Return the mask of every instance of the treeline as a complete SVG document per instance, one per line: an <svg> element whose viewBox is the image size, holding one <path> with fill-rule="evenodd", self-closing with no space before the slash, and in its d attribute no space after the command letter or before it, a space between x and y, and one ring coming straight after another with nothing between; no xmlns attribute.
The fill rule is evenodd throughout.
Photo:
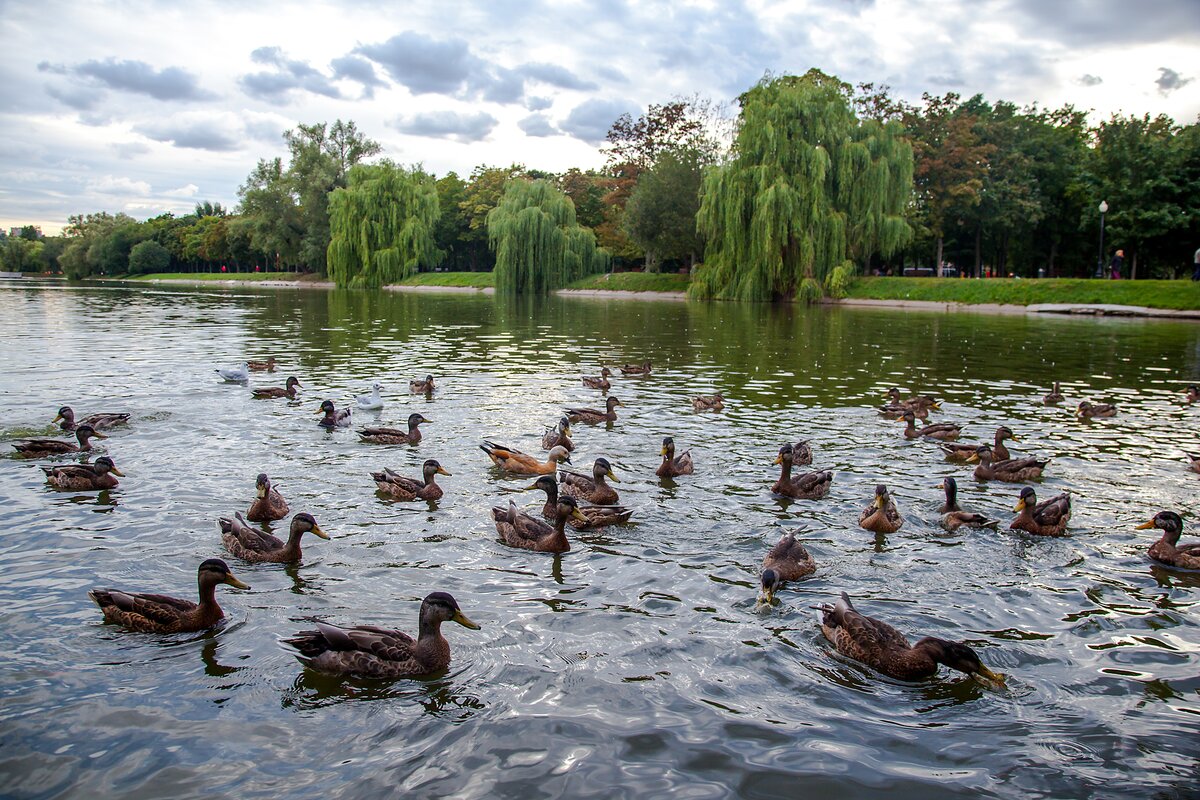
<svg viewBox="0 0 1200 800"><path fill-rule="evenodd" d="M168 214L142 221L103 212L72 217L62 237L9 236L0 245L4 269L40 270L57 265L69 278L163 271L304 271L330 275L341 285L378 285L421 270L497 271L498 284L536 292L601 269L698 270L693 292L699 296L765 298L837 293L851 275L952 264L965 274L1084 277L1094 273L1099 254L1100 201L1107 201L1104 260L1119 247L1135 277L1174 277L1188 267L1200 237L1200 222L1192 196L1200 174L1200 125L1181 126L1165 116L1114 116L1094 127L1072 106L1051 110L946 94L911 104L891 98L887 87L851 86L814 69L803 76L768 76L737 99L736 118L703 98L677 98L614 122L608 134L603 169L548 173L520 165L476 167L466 178L375 160L382 147L359 132L353 122L302 125L284 134L288 157L260 161L240 188L236 213L205 202L183 217Z"/></svg>

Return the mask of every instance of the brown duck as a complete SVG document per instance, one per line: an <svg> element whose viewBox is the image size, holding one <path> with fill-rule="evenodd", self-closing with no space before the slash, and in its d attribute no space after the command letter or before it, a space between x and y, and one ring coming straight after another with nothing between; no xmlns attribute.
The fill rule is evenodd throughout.
<svg viewBox="0 0 1200 800"><path fill-rule="evenodd" d="M945 495L945 502L939 510L941 527L952 532L964 527L969 528L996 528L998 521L989 519L981 514L964 511L957 502L957 483L953 477L945 477L942 485Z"/></svg>
<svg viewBox="0 0 1200 800"><path fill-rule="evenodd" d="M295 399L297 395L297 389L302 386L295 376L291 376L287 378L285 387L269 387L252 390L253 397L260 399L269 399L282 398Z"/></svg>
<svg viewBox="0 0 1200 800"><path fill-rule="evenodd" d="M402 476L386 468L381 472L373 472L372 476L379 490L395 499L405 501L418 500L435 501L443 497L443 489L436 483L435 475L452 476L440 464L437 460L429 459L424 462L422 469L423 480Z"/></svg>
<svg viewBox="0 0 1200 800"><path fill-rule="evenodd" d="M968 461L979 464L973 473L978 480L997 480L1011 482L1021 482L1040 478L1046 465L1050 464L1050 459L1042 460L1030 457L1000 460L994 460L991 448L986 445L982 445L977 448L975 455Z"/></svg>
<svg viewBox="0 0 1200 800"><path fill-rule="evenodd" d="M675 456L675 444L672 437L667 437L663 439L661 452L662 462L655 472L656 476L663 478L671 478L683 475L690 475L694 473L694 463L689 449L679 455Z"/></svg>
<svg viewBox="0 0 1200 800"><path fill-rule="evenodd" d="M547 454L545 463L535 457L513 448L506 447L490 441L485 441L480 447L497 467L509 472L528 475L535 474L553 474L557 469L560 462L571 463L570 454L563 446L555 446Z"/></svg>
<svg viewBox="0 0 1200 800"><path fill-rule="evenodd" d="M1102 403L1093 404L1087 401L1081 401L1078 406L1077 413L1079 417L1085 419L1113 417L1117 415L1117 408L1114 404Z"/></svg>
<svg viewBox="0 0 1200 800"><path fill-rule="evenodd" d="M961 433L961 427L951 423L942 423L928 424L916 429L915 422L915 413L911 410L906 410L901 418L907 423L904 432L904 436L909 439L927 439L945 441L956 440Z"/></svg>
<svg viewBox="0 0 1200 800"><path fill-rule="evenodd" d="M302 557L300 542L303 534L309 532L322 539L328 540L329 536L320 528L313 516L307 513L298 513L291 520L287 543L274 536L249 526L239 512L232 518L220 518L218 522L222 535L222 541L229 552L245 561L254 562L287 563L299 561Z"/></svg>
<svg viewBox="0 0 1200 800"><path fill-rule="evenodd" d="M1010 530L1024 530L1035 535L1048 536L1059 536L1066 532L1067 523L1071 515L1071 503L1069 495L1063 493L1042 502L1037 502L1036 493L1031 487L1026 487L1021 490L1018 502L1013 510L1019 514L1010 524Z"/></svg>
<svg viewBox="0 0 1200 800"><path fill-rule="evenodd" d="M646 360L639 365L626 363L619 368L622 373L626 375L647 375L651 374L651 360Z"/></svg>
<svg viewBox="0 0 1200 800"><path fill-rule="evenodd" d="M410 392L415 393L432 393L436 388L432 374L427 376L422 380L414 380L409 383Z"/></svg>
<svg viewBox="0 0 1200 800"><path fill-rule="evenodd" d="M131 415L127 413L102 412L90 415L80 420L77 419L72 408L68 406L64 406L59 409L56 418L51 422L57 422L63 432L74 432L78 426L89 425L95 430L101 430L128 423Z"/></svg>
<svg viewBox="0 0 1200 800"><path fill-rule="evenodd" d="M860 527L878 533L891 533L897 531L905 523L885 485L880 484L876 487L874 500L860 514Z"/></svg>
<svg viewBox="0 0 1200 800"><path fill-rule="evenodd" d="M418 425L431 422L418 412L409 415L407 422L407 431L400 429L388 427L367 427L358 431L362 442L382 444L416 444L421 441L422 435Z"/></svg>
<svg viewBox="0 0 1200 800"><path fill-rule="evenodd" d="M268 476L264 473L260 473L256 479L256 497L249 508L246 515L250 521L273 521L282 519L288 515L289 511L288 505L282 496L272 484Z"/></svg>
<svg viewBox="0 0 1200 800"><path fill-rule="evenodd" d="M581 520L572 515L567 518L567 523L577 530L597 529L610 525L628 522L633 511L620 505L577 505L578 510L585 519ZM542 475L526 489L540 489L545 492L547 498L542 510L543 517L550 520L556 520L559 495L558 484L553 475Z"/></svg>
<svg viewBox="0 0 1200 800"><path fill-rule="evenodd" d="M247 368L252 371L261 371L274 372L276 367L276 358L271 356L264 360L250 360L246 362Z"/></svg>
<svg viewBox="0 0 1200 800"><path fill-rule="evenodd" d="M1179 540L1182 534L1183 524L1179 515L1171 511L1162 511L1150 520L1135 527L1140 530L1144 529L1157 528L1163 531L1161 538L1149 547L1148 552L1151 558L1162 563L1175 567L1200 570L1200 542L1179 545Z"/></svg>
<svg viewBox="0 0 1200 800"><path fill-rule="evenodd" d="M707 411L719 411L724 409L724 401L722 393L717 393L710 396L696 396L692 398L692 402L693 410L698 412Z"/></svg>
<svg viewBox="0 0 1200 800"><path fill-rule="evenodd" d="M97 431L91 425L81 424L74 431L77 442L65 441L47 438L36 438L15 442L13 446L21 457L42 457L60 455L91 450L90 438L104 439L109 437Z"/></svg>
<svg viewBox="0 0 1200 800"><path fill-rule="evenodd" d="M199 604L165 595L126 592L114 589L93 589L87 594L100 608L106 621L138 631L164 633L188 632L206 629L223 620L223 612L215 599L216 585L224 584L243 589L251 588L234 577L226 563L219 559L208 559L200 564L198 570Z"/></svg>
<svg viewBox="0 0 1200 800"><path fill-rule="evenodd" d="M568 497L560 497L553 526L516 508L515 502L510 500L508 508L494 507L492 511L497 532L504 543L513 547L541 552L563 553L570 550L570 544L565 534L565 522L570 516L581 522L586 520L579 511L575 499Z"/></svg>
<svg viewBox="0 0 1200 800"><path fill-rule="evenodd" d="M559 473L562 493L566 496L587 501L599 505L613 505L619 502L618 492L608 484L606 478L620 483L607 458L600 457L595 460L591 477L578 472L563 470Z"/></svg>
<svg viewBox="0 0 1200 800"><path fill-rule="evenodd" d="M1043 403L1046 405L1055 405L1064 401L1065 398L1060 389L1060 383L1055 381L1051 392L1047 394L1043 398Z"/></svg>
<svg viewBox="0 0 1200 800"><path fill-rule="evenodd" d="M783 535L779 541L767 554L763 560L760 580L762 591L760 602L769 604L774 602L776 591L788 582L794 582L814 573L816 568L814 560L801 542L797 541L794 533L788 533Z"/></svg>
<svg viewBox="0 0 1200 800"><path fill-rule="evenodd" d="M939 446L946 454L947 460L967 462L975 455L979 445L975 444L944 443ZM1017 442L1020 441L1007 426L1001 426L996 429L992 451L992 457L998 461L1010 459L1011 455L1003 443L1005 439L1010 439Z"/></svg>
<svg viewBox="0 0 1200 800"><path fill-rule="evenodd" d="M793 476L791 472L794 462L794 445L783 445L773 463L782 467L779 479L770 487L774 493L798 499L820 499L827 494L833 479L833 473L828 471L812 471Z"/></svg>
<svg viewBox="0 0 1200 800"><path fill-rule="evenodd" d="M566 416L571 423L581 422L587 424L596 424L615 421L618 417L614 407L624 405L615 397L609 396L606 401L606 410L602 411L591 408L574 408L566 410Z"/></svg>
<svg viewBox="0 0 1200 800"><path fill-rule="evenodd" d="M571 432L569 420L565 416L560 419L556 425L547 429L544 434L542 440L542 449L546 450L550 450L556 446L560 446L564 448L569 452L573 452L575 447L570 437Z"/></svg>
<svg viewBox="0 0 1200 800"><path fill-rule="evenodd" d="M602 367L600 376L581 376L582 383L585 387L603 390L608 390L612 386L608 379L613 373L606 367Z"/></svg>
<svg viewBox="0 0 1200 800"><path fill-rule="evenodd" d="M118 483L116 476L124 477L124 473L117 469L111 458L104 455L91 464L76 464L52 467L41 467L49 484L58 490L76 491L108 490L117 487Z"/></svg>

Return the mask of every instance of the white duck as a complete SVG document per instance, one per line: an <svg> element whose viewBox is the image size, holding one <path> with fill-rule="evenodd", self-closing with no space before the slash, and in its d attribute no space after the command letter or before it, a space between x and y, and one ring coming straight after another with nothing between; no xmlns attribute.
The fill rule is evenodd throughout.
<svg viewBox="0 0 1200 800"><path fill-rule="evenodd" d="M229 368L219 368L215 370L226 382L247 382L249 379L249 368L247 362L242 362L239 367Z"/></svg>
<svg viewBox="0 0 1200 800"><path fill-rule="evenodd" d="M361 410L378 410L384 408L384 401L380 394L382 387L380 383L375 383L370 394L358 396L356 399L357 407Z"/></svg>

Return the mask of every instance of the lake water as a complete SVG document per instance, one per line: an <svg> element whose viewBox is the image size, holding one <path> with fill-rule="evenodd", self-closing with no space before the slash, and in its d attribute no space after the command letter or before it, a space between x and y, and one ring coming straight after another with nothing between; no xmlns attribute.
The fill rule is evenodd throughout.
<svg viewBox="0 0 1200 800"><path fill-rule="evenodd" d="M1200 737L1200 574L1157 567L1144 552L1159 532L1133 529L1163 508L1192 515L1200 476L1187 471L1184 451L1200 451L1200 409L1185 406L1180 388L1200 377L1200 326L1184 323L555 298L514 302L483 297L287 290L25 286L0 287L2 438L48 433L57 407L133 413L132 423L99 445L128 476L109 494L57 492L46 486L38 461L0 458L0 794L10 797L800 797L1195 797ZM611 428L575 426L576 468L607 456L636 524L572 535L572 551L560 557L511 549L497 540L488 509L509 499L540 507L541 493L511 494L531 481L498 474L477 446L486 437L540 454L540 434L568 406L604 404L579 378L609 364L652 359L650 378L612 378L621 416ZM280 641L313 618L415 629L420 598L434 590L450 591L481 630L444 626L454 654L450 670L426 679L385 682L336 679L304 669ZM928 443L910 443L874 410L891 385L943 398L938 420L965 424L964 440L988 440L1001 423L1023 438L1013 451L1053 458L1038 494L1074 493L1070 537L1047 540L1005 530L1019 485L977 482ZM993 692L945 668L930 682L898 683L831 653L811 607L843 592L908 635L964 639L1010 681ZM223 556L251 591L218 590L228 623L205 633L168 636L128 633L105 623L85 592L100 585L194 597L196 565ZM260 470L272 476L294 511L310 511L333 540L307 538L301 566L247 565L223 551L215 519L247 508ZM414 409L431 419L417 447L362 445L353 430L324 431L315 424L321 399L343 404L382 382L387 406L355 422L400 425ZM758 564L782 532L799 529L819 565L816 575L781 592L781 605L765 613L755 609ZM837 474L826 500L787 502L770 495L777 446L802 437L813 442L816 464ZM414 476L431 456L452 472L438 505L393 503L379 498L368 473L386 466ZM963 505L1004 520L1000 530L947 535L936 526L942 476L957 475ZM276 374L254 373L249 387L303 382L300 402L252 400L248 386L222 383L212 370L269 354L280 359ZM882 538L856 527L877 482L889 485L908 523ZM695 455L696 475L662 483L653 476L665 434ZM1119 403L1118 418L1082 422L1071 413L1080 398ZM689 396L721 390L728 400L723 414L693 414ZM441 387L432 399L407 395L407 382L432 372ZM1069 399L1062 409L1040 403L1055 378Z"/></svg>

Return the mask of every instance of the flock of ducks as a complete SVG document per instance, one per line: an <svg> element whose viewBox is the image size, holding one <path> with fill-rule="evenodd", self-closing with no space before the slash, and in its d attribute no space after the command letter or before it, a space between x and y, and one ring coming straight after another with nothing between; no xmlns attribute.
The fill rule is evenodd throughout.
<svg viewBox="0 0 1200 800"><path fill-rule="evenodd" d="M537 477L526 489L543 491L547 499L537 515L522 511L513 500L491 509L498 539L512 547L554 554L571 550L566 528L585 530L630 522L632 510L619 504L618 478L606 457L596 458L590 474L564 469L575 449L570 425L614 423L621 400L608 395L604 408L570 408L542 435L543 458L488 440L479 446L497 468L507 473ZM329 673L377 678L395 678L437 672L450 664L450 647L439 626L448 621L479 630L446 592L431 592L421 603L417 638L400 631L369 626L342 627L314 620L315 627L283 640L305 665ZM845 593L834 603L821 605L821 630L837 651L895 679L916 680L934 676L940 663L991 686L1004 686L1005 676L988 668L969 645L931 636L913 643L889 624L859 612ZM199 603L158 594L95 588L88 593L108 621L136 631L167 633L202 630L220 622L224 615L214 596L218 585L249 589L219 557L202 561L197 572ZM941 408L932 396L904 397L893 388L879 414L905 422L905 439L937 442L947 460L973 465L977 480L1026 482L1040 477L1050 460L1013 456L1003 443L1020 441L1008 426L997 427L992 443L958 444L961 427L950 423L915 424ZM291 509L266 474L259 474L254 498L246 512L217 520L222 542L228 553L248 563L299 561L303 534L329 539L312 515L301 511L292 517L286 542L249 523L284 520ZM14 443L21 457L47 457L88 453L91 440L109 438L100 431L129 423L129 413L97 413L78 420L70 407L63 406L54 421L76 441L42 438ZM813 449L807 441L783 444L774 462L781 470L770 491L794 499L817 500L827 495L834 476L829 470L793 471L813 463ZM786 533L762 559L760 605L770 605L784 586L816 573L817 563L794 533ZM1063 536L1071 515L1071 499L1064 493L1040 502L1031 486L1021 488L1009 528L1041 536ZM388 469L370 474L380 494L399 501L435 501L444 496L435 476L450 475L435 458L425 460L420 478L406 477ZM1177 513L1165 510L1137 528L1162 530L1162 536L1149 548L1150 558L1173 567L1200 569L1200 543L1179 545L1183 522ZM54 489L77 491L113 489L123 475L109 456L91 462L42 468ZM883 535L900 530L905 520L885 485L880 484L858 520L862 528ZM946 476L940 523L945 529L996 528L999 522L959 507L956 479ZM358 433L365 443L414 445L421 441L420 425L430 421L416 412L408 417L408 428L364 427ZM690 450L677 454L673 437L663 439L658 478L693 475L695 467ZM319 425L330 429L350 426L353 409L324 400ZM226 381L245 382L252 370L274 371L273 358L216 371ZM256 399L296 398L301 384L293 375L284 386L253 389ZM1080 418L1112 417L1118 412L1114 405L1083 402L1076 408ZM358 410L383 409L382 385L375 383L370 394L355 399ZM582 376L582 385L608 393L613 372L604 366L599 376ZM695 411L721 411L725 399L720 394L692 398ZM409 390L431 396L436 388L432 375L410 382ZM624 376L651 376L651 362L620 366ZM1065 401L1057 382L1042 402L1052 406ZM1188 403L1200 400L1200 386L1186 388ZM1191 468L1200 473L1200 456L1192 456Z"/></svg>

